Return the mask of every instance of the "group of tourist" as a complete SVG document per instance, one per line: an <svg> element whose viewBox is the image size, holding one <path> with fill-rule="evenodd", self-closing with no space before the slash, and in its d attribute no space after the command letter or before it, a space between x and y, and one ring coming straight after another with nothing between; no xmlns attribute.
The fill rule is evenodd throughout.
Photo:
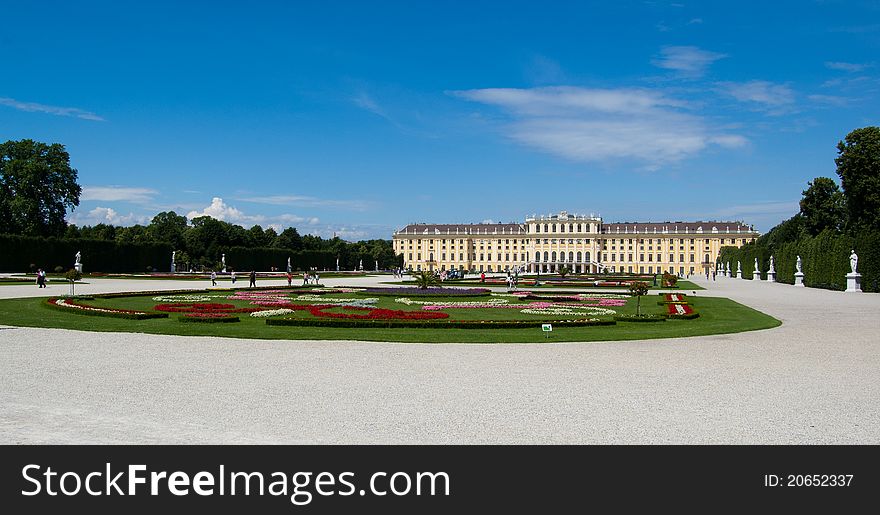
<svg viewBox="0 0 880 515"><path fill-rule="evenodd" d="M47 281L46 274L45 270L41 269L38 269L37 273L36 282L37 286L38 284L38 288L43 288L47 287L46 284Z"/></svg>
<svg viewBox="0 0 880 515"><path fill-rule="evenodd" d="M303 286L310 284L318 285L320 277L316 270L313 274L306 272L303 273Z"/></svg>

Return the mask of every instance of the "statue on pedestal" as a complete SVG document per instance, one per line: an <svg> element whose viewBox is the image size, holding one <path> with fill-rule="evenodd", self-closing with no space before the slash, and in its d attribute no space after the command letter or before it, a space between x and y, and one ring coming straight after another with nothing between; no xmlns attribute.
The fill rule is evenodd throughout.
<svg viewBox="0 0 880 515"><path fill-rule="evenodd" d="M224 252L221 256L221 260L222 272L225 273L226 273L227 269L226 270L225 254Z"/></svg>
<svg viewBox="0 0 880 515"><path fill-rule="evenodd" d="M286 269L287 273L291 273L292 271L291 259L292 258L288 257L287 262L287 267Z"/></svg>
<svg viewBox="0 0 880 515"><path fill-rule="evenodd" d="M802 273L802 261L800 256L798 255L797 254L796 265L796 272L798 273Z"/></svg>
<svg viewBox="0 0 880 515"><path fill-rule="evenodd" d="M769 268L769 273L775 273L774 258L771 254Z"/></svg>
<svg viewBox="0 0 880 515"><path fill-rule="evenodd" d="M850 261L851 270L852 274L857 274L858 257L854 250L851 250Z"/></svg>
<svg viewBox="0 0 880 515"><path fill-rule="evenodd" d="M81 253L79 250L75 255L75 260L74 267L77 271L81 273L82 272Z"/></svg>
<svg viewBox="0 0 880 515"><path fill-rule="evenodd" d="M176 255L176 251L172 251L171 262L171 266L170 270L172 273L176 272L176 265L175 261Z"/></svg>

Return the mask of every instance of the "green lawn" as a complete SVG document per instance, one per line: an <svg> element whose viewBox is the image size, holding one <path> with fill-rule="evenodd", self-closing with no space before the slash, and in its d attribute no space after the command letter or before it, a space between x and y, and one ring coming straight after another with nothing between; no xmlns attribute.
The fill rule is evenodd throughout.
<svg viewBox="0 0 880 515"><path fill-rule="evenodd" d="M664 338L730 333L776 327L782 323L769 316L725 298L689 296L688 301L702 316L693 320L670 320L654 323L619 322L613 326L579 327L555 327L549 340L540 329L540 324L547 316L521 314L518 309L448 309L451 319L467 320L482 319L502 320L509 319L535 320L535 328L507 329L453 329L290 327L265 325L265 320L240 314L241 322L228 324L180 323L177 313L170 313L169 319L129 320L76 314L49 308L44 305L44 299L14 299L0 300L0 320L7 325L85 330L272 339L356 340L437 343L441 342L492 343L594 341ZM150 296L87 300L90 305L121 308L150 310L157 302ZM662 313L664 308L657 305L658 295L648 295L642 298L642 311L649 313ZM419 307L395 303L393 297L379 297L378 307L413 310ZM624 307L614 309L620 313L635 313L635 299L630 299ZM477 301L495 297L470 297L452 300ZM211 300L245 306L246 302L218 299ZM297 310L294 316L307 317L312 315Z"/></svg>

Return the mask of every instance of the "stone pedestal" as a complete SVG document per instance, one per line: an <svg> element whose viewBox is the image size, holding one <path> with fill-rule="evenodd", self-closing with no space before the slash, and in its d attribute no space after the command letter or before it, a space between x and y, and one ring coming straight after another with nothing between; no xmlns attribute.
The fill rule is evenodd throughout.
<svg viewBox="0 0 880 515"><path fill-rule="evenodd" d="M82 273L82 264L80 263L78 263L74 265L74 267L77 272Z"/></svg>
<svg viewBox="0 0 880 515"><path fill-rule="evenodd" d="M861 283L861 274L857 273L850 273L846 275L847 283L847 288L844 292L853 293L861 293L862 291L860 287Z"/></svg>
<svg viewBox="0 0 880 515"><path fill-rule="evenodd" d="M754 271L752 280L759 281L761 280L761 273L758 271Z"/></svg>
<svg viewBox="0 0 880 515"><path fill-rule="evenodd" d="M173 273L177 272L176 271L176 267L175 263L172 263L170 268L170 272Z"/></svg>
<svg viewBox="0 0 880 515"><path fill-rule="evenodd" d="M776 280L776 273L774 272L768 271L766 281L769 282L775 282Z"/></svg>
<svg viewBox="0 0 880 515"><path fill-rule="evenodd" d="M794 286L799 287L804 287L803 279L804 277L804 273L802 272L796 272L794 275Z"/></svg>
<svg viewBox="0 0 880 515"><path fill-rule="evenodd" d="M742 271L738 269L736 274L736 278L738 279L742 279Z"/></svg>

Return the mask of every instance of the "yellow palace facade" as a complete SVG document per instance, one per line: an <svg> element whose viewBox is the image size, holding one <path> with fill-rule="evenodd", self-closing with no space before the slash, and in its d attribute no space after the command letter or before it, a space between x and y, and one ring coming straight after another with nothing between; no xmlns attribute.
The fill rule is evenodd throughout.
<svg viewBox="0 0 880 515"><path fill-rule="evenodd" d="M738 221L680 222L645 223L641 222L605 223L598 216L563 213L527 217L524 223L466 224L411 224L393 233L393 247L396 253L403 256L404 268L414 270L461 270L473 272L486 272L553 273L564 267L574 273L594 273L603 272L696 274L714 270L721 246L741 246L760 236L753 227Z"/></svg>

